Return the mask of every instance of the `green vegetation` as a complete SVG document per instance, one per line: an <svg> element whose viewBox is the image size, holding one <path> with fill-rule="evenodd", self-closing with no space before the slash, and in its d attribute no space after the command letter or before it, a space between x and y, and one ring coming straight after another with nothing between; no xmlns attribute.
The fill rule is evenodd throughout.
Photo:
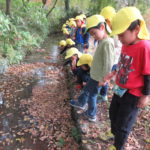
<svg viewBox="0 0 150 150"><path fill-rule="evenodd" d="M3 60L9 64L19 63L25 56L31 53L35 50L35 47L39 47L49 33L50 34L57 32L60 32L62 24L64 24L67 19L75 16L81 13L85 13L88 16L94 14L99 13L102 8L108 5L113 6L118 9L122 6L118 5L121 0L107 0L100 1L102 0L68 0L69 5L65 5L67 0L57 0L55 6L55 0L52 0L52 3L49 8L45 8L41 2L33 2L26 0L16 0L11 2L10 12L10 16L5 15L5 4L7 0L3 1L0 1L0 60ZM149 7L149 3L146 1L134 0L133 4L140 8L144 12ZM48 12L52 7L53 9L47 18L46 16ZM0 61L0 66L2 63L4 61ZM54 4L54 9L53 7Z"/></svg>
<svg viewBox="0 0 150 150"><path fill-rule="evenodd" d="M81 140L81 134L79 130L79 128L78 130L75 126L73 129L72 127L71 134L73 138L74 138L77 143L79 143Z"/></svg>
<svg viewBox="0 0 150 150"><path fill-rule="evenodd" d="M11 14L11 18L10 16L6 16L4 12L0 11L0 54L2 59L2 57L7 60L8 64L19 63L26 55L31 53L34 49L35 47L39 47L49 32L49 23L46 17L46 12L41 6L41 4L37 3L28 3L28 6L24 7L21 5L23 4L18 2L20 1L16 1L16 7L13 8L14 5L12 6L13 10Z"/></svg>

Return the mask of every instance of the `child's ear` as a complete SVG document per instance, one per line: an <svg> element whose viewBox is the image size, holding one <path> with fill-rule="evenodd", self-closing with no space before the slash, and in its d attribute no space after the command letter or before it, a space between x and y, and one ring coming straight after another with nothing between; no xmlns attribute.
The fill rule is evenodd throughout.
<svg viewBox="0 0 150 150"><path fill-rule="evenodd" d="M103 24L101 24L99 29L101 30L105 30L105 25Z"/></svg>
<svg viewBox="0 0 150 150"><path fill-rule="evenodd" d="M138 24L135 29L136 35L137 33L137 36L140 31L140 26Z"/></svg>

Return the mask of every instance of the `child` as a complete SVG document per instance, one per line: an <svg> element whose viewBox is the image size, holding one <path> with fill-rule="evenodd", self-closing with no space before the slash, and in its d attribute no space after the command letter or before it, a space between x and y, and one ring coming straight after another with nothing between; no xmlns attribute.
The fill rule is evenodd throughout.
<svg viewBox="0 0 150 150"><path fill-rule="evenodd" d="M85 26L83 19L83 17L81 16L77 16L75 19L77 26L77 28L75 38L76 48L81 52L83 52L84 48L88 48L89 34L87 31L86 34L84 34L86 29Z"/></svg>
<svg viewBox="0 0 150 150"><path fill-rule="evenodd" d="M85 24L86 26L86 15L84 14L79 15L83 18L84 25Z"/></svg>
<svg viewBox="0 0 150 150"><path fill-rule="evenodd" d="M62 51L63 50L64 50L67 45L66 41L65 40L61 40L59 43L59 45L58 49Z"/></svg>
<svg viewBox="0 0 150 150"><path fill-rule="evenodd" d="M97 104L96 106L97 99L97 95L99 92L101 88L101 86L105 84L105 83L103 80L107 74L111 72L111 69L114 62L114 46L113 41L112 39L108 37L108 33L110 30L109 26L105 23L105 18L100 15L94 15L88 18L87 19L87 30L94 38L94 39L99 41L99 44L94 55L92 64L91 68L90 73L91 78L90 79L84 88L81 94L78 99L78 101L72 100L71 99L70 104L74 107L76 107L84 110L87 102L88 102L88 109L85 114L89 121L91 121L95 122L96 120Z"/></svg>
<svg viewBox="0 0 150 150"><path fill-rule="evenodd" d="M75 21L71 20L69 23L70 29L71 27L70 34L70 38L74 40L75 40L75 36L76 28L77 26Z"/></svg>
<svg viewBox="0 0 150 150"><path fill-rule="evenodd" d="M79 52L77 48L71 48L67 50L65 58L67 60L68 58L71 68L71 69L74 75L78 74L77 73L77 70L78 66L77 68L77 63L82 54L83 53Z"/></svg>
<svg viewBox="0 0 150 150"><path fill-rule="evenodd" d="M65 34L66 38L69 38L70 36L70 34L67 28L63 28L63 31L62 29L64 36Z"/></svg>
<svg viewBox="0 0 150 150"><path fill-rule="evenodd" d="M105 19L106 22L109 26L111 29L111 25L112 19L116 13L115 9L113 7L109 6L108 6L106 7L105 7L101 10L100 15L102 15ZM108 100L107 94L108 92L108 87L109 89L108 84L107 82L104 86L103 85L99 95L98 96L98 101L101 102L101 101L104 102ZM112 67L113 69L115 68L113 67Z"/></svg>
<svg viewBox="0 0 150 150"><path fill-rule="evenodd" d="M112 35L118 35L119 39L123 45L121 55L118 66L118 70L116 76L116 83L117 87L114 89L115 93L112 99L109 112L110 112L111 128L112 133L113 133L115 138L114 145L110 147L110 150L123 150L125 142L127 141L128 136L135 121L138 113L139 108L142 108L148 104L149 99L148 95L150 95L150 45L149 36L146 27L145 22L140 12L137 8L133 7L125 7L120 10L113 19L112 26Z"/></svg>
<svg viewBox="0 0 150 150"><path fill-rule="evenodd" d="M116 13L115 9L113 7L109 6L105 7L101 10L100 15L102 15L105 19L106 22L109 26L111 29L112 20Z"/></svg>
<svg viewBox="0 0 150 150"><path fill-rule="evenodd" d="M83 54L79 59L78 63L77 64L78 67L80 67L77 72L77 80L79 85L81 85L81 87L85 86L88 81L90 78L90 69L93 59L92 55L88 54Z"/></svg>
<svg viewBox="0 0 150 150"><path fill-rule="evenodd" d="M62 53L66 52L66 50L72 47L75 47L75 43L72 39L68 38L66 41L66 47L65 45L64 49L61 50L60 54L64 54Z"/></svg>

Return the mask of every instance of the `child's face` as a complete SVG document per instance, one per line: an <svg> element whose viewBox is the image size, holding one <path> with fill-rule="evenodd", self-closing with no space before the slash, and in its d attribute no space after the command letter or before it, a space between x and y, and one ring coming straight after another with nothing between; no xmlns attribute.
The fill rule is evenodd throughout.
<svg viewBox="0 0 150 150"><path fill-rule="evenodd" d="M83 22L86 24L86 18L84 18Z"/></svg>
<svg viewBox="0 0 150 150"><path fill-rule="evenodd" d="M59 46L59 50L63 50L65 47L66 46Z"/></svg>
<svg viewBox="0 0 150 150"><path fill-rule="evenodd" d="M77 27L81 27L82 23L82 21L80 20L76 20Z"/></svg>
<svg viewBox="0 0 150 150"><path fill-rule="evenodd" d="M90 35L96 40L102 40L104 37L105 33L105 29L104 25L101 25L99 29L97 28L93 28L89 30Z"/></svg>
<svg viewBox="0 0 150 150"><path fill-rule="evenodd" d="M135 44L137 42L138 38L138 34L140 29L138 28L136 28L136 29L132 31L128 30L127 30L124 32L118 35L118 37L122 44L126 45Z"/></svg>
<svg viewBox="0 0 150 150"><path fill-rule="evenodd" d="M78 54L77 56L76 54L72 56L71 59L72 60L77 60L78 56Z"/></svg>
<svg viewBox="0 0 150 150"><path fill-rule="evenodd" d="M86 71L87 70L89 69L84 65L83 65L79 67L83 68L82 69Z"/></svg>

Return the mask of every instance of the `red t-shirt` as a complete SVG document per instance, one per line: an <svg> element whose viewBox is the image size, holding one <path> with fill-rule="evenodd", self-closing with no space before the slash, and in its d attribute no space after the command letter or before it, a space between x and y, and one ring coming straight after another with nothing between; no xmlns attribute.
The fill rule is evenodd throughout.
<svg viewBox="0 0 150 150"><path fill-rule="evenodd" d="M124 45L122 48L122 50L120 58L118 65L118 70L116 78L116 84L121 87L124 88L128 89L130 93L136 96L141 96L143 95L142 92L144 85L144 75L150 75L150 41L146 40L142 40L137 43L138 44L132 45Z"/></svg>

